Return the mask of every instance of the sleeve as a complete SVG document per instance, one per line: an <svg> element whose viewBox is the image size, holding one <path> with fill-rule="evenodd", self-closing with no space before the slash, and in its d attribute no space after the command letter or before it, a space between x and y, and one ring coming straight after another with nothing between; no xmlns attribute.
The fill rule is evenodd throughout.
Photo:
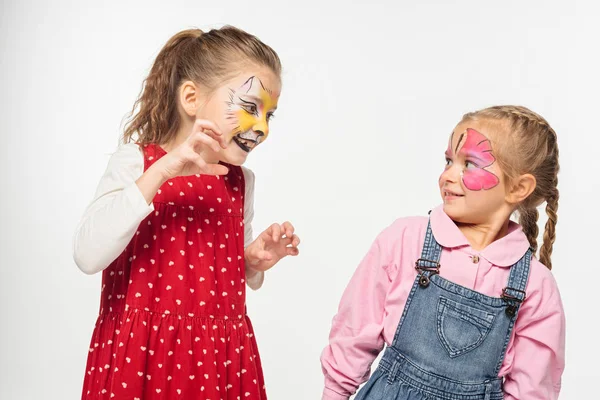
<svg viewBox="0 0 600 400"><path fill-rule="evenodd" d="M73 239L73 248L74 260L80 270L87 274L95 274L108 267L124 250L132 238L143 219L153 211L153 204L147 204L135 181L143 174L143 155L138 145L134 144L126 144L120 146L110 159L107 167L97 187L95 195L78 224Z"/></svg>
<svg viewBox="0 0 600 400"><path fill-rule="evenodd" d="M541 289L536 295L531 297L532 304L526 306L527 300L523 305L515 326L513 367L505 378L504 390L507 400L554 400L558 399L561 387L561 377L565 367L565 331L566 325L562 301L554 279L550 278L545 280Z"/></svg>
<svg viewBox="0 0 600 400"><path fill-rule="evenodd" d="M329 337L329 343L321 353L321 364L325 379L325 386L322 399L345 400L355 393L358 387L368 379L371 371L371 365L384 346L383 330L385 302L391 283L388 272L388 267L382 256L381 234L374 243L358 267L344 292L338 308L338 313L334 316Z"/></svg>
<svg viewBox="0 0 600 400"><path fill-rule="evenodd" d="M254 196L255 176L252 171L242 166L242 170L244 174L245 184L244 209L244 226L245 230L244 235L244 249L254 241L252 223L254 216ZM258 290L262 285L264 281L264 271L255 271L246 267L246 277L247 285L253 290Z"/></svg>

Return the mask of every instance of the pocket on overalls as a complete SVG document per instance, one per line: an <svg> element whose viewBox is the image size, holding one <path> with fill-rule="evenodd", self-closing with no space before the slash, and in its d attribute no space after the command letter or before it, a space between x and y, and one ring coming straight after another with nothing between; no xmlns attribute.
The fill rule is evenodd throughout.
<svg viewBox="0 0 600 400"><path fill-rule="evenodd" d="M444 297L440 297L438 301L437 314L437 331L440 342L446 350L451 358L454 358L469 352L479 346L485 339L491 329L495 316L493 313L460 303Z"/></svg>

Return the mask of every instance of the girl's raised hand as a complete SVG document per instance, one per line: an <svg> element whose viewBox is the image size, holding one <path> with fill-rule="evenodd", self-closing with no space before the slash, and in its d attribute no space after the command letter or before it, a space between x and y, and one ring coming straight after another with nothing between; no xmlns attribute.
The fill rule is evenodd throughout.
<svg viewBox="0 0 600 400"><path fill-rule="evenodd" d="M228 168L217 163L210 163L206 161L201 154L203 148L209 148L216 152L222 148L226 148L225 140L221 132L212 121L197 119L195 122L191 133L185 141L156 162L161 164L161 169L164 179L169 179L179 176L186 176L198 174L215 175L226 175L228 172Z"/></svg>

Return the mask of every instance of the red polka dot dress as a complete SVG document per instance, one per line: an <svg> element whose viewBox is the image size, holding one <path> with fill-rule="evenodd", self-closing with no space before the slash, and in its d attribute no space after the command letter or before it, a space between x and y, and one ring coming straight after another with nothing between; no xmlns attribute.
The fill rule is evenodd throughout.
<svg viewBox="0 0 600 400"><path fill-rule="evenodd" d="M220 177L201 175L174 178L164 183L153 200L154 212L144 219L125 251L103 273L100 312L90 345L82 399L204 399L208 400L251 399L266 399L261 364L251 323L246 314L245 296L244 233L244 178L241 168L229 166L229 175ZM166 153L159 145L144 146L144 170Z"/></svg>

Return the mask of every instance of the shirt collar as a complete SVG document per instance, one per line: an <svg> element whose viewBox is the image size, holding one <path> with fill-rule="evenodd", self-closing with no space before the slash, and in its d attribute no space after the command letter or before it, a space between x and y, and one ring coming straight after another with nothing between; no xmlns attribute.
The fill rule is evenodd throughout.
<svg viewBox="0 0 600 400"><path fill-rule="evenodd" d="M519 261L530 247L530 244L520 225L513 221L509 221L508 231L507 235L500 239L493 242L478 254L494 265L502 267L510 267ZM471 252L476 253L471 247L467 239L452 219L443 211L443 204L432 210L430 217L432 232L436 240L442 247L449 248L454 248L469 247Z"/></svg>

